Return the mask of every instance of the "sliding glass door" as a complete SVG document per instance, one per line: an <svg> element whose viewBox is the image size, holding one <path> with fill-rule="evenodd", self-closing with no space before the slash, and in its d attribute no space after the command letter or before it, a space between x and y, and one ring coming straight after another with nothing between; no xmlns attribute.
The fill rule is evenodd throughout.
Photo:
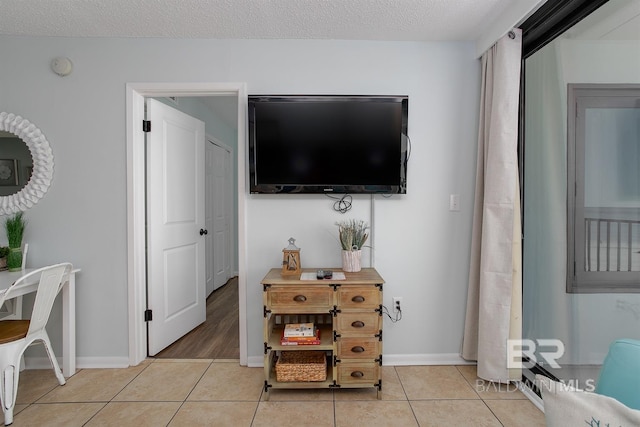
<svg viewBox="0 0 640 427"><path fill-rule="evenodd" d="M640 339L640 176L640 102L631 100L640 90L640 14L637 1L615 0L606 3L581 21L526 57L524 61L524 84L521 161L523 173L523 337L530 343L528 376L540 369L585 389L592 389L598 377L600 367L611 343L618 338ZM577 99L577 89L597 89L614 91L614 98L605 101L599 92Z"/></svg>

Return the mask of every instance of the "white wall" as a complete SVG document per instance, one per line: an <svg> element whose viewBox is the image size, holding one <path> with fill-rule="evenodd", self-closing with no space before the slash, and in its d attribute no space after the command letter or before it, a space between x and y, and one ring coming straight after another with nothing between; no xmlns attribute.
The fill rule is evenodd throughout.
<svg viewBox="0 0 640 427"><path fill-rule="evenodd" d="M297 239L304 267L339 267L335 221L349 217L371 220L372 204L375 212L375 265L385 280L385 304L389 306L392 296L404 296L404 318L396 324L385 321L384 353L397 361L426 360L432 357L456 360L461 343L466 297L475 161L480 72L473 43L452 42L262 41L0 37L0 110L18 113L33 122L46 134L55 154L56 170L50 192L26 214L30 224L26 231L31 263L40 264L66 259L83 269L78 278L77 302L79 364L128 358L127 337L125 121L125 84L132 82L246 82L249 94L315 94L401 94L409 96L409 131L412 147L408 170L408 195L388 197L355 196L353 210L344 216L332 211L332 201L322 196L247 196L248 286L248 356L258 358L262 353L262 292L259 282L268 269L280 265L282 249L291 235ZM49 71L49 61L60 54L72 58L75 72L64 79ZM56 350L61 347L59 306L49 327ZM461 194L461 212L448 212L449 193Z"/></svg>

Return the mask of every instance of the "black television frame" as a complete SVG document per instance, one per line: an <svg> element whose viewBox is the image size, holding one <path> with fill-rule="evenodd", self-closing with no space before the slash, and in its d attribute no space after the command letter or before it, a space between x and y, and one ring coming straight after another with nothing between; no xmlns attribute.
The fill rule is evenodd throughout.
<svg viewBox="0 0 640 427"><path fill-rule="evenodd" d="M404 95L248 95L248 121L249 125L248 140L249 174L249 193L254 194L280 194L284 193L305 194L406 194L407 168L410 146L407 130L408 126L408 96ZM400 174L397 184L381 185L340 185L336 184L318 185L304 185L257 184L256 169L256 149L255 112L254 106L256 102L319 102L317 101L338 102L392 102L401 104L401 132L398 142L400 146L400 157L398 161L400 165Z"/></svg>

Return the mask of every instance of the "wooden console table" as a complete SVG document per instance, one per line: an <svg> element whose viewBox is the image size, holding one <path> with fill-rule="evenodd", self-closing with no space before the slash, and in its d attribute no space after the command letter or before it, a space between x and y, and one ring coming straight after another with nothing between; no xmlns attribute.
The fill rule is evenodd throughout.
<svg viewBox="0 0 640 427"><path fill-rule="evenodd" d="M329 279L316 280L314 269L304 269L303 273L311 273L312 280L301 279L301 275L283 276L280 269L271 269L261 282L263 289L265 398L268 399L270 388L355 388L376 387L378 400L381 398L382 334L382 294L384 281L374 268L364 268L360 272L352 273L346 272L343 280ZM278 382L276 376L276 362L284 351L319 351L326 353L327 373L325 381L302 381ZM317 345L284 346L280 341L285 323L314 323L321 331L321 343ZM332 269L337 273L342 270Z"/></svg>

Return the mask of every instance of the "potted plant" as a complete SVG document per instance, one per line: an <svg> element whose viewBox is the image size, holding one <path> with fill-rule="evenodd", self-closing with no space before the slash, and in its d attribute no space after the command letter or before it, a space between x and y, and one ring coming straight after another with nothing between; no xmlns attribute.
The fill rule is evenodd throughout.
<svg viewBox="0 0 640 427"><path fill-rule="evenodd" d="M368 223L362 220L351 219L335 223L339 230L339 238L342 249L342 258L343 270L347 272L357 272L361 270L361 250L365 243L368 237L367 231L369 228Z"/></svg>
<svg viewBox="0 0 640 427"><path fill-rule="evenodd" d="M0 247L0 270L3 270L7 268L7 257L10 251L9 247L5 246L1 246L3 247Z"/></svg>
<svg viewBox="0 0 640 427"><path fill-rule="evenodd" d="M12 217L7 218L5 221L5 228L7 236L9 248L9 252L7 256L7 266L10 271L19 271L22 267L22 253L21 248L24 231L26 224L26 220L24 219L23 212L18 212Z"/></svg>

